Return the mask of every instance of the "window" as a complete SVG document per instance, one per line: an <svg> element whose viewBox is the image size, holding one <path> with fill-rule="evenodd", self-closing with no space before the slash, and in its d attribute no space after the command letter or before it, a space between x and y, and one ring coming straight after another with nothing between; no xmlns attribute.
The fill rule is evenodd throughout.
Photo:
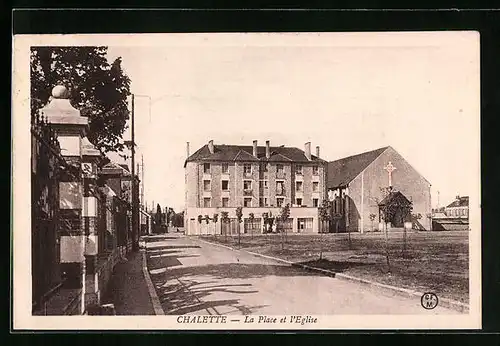
<svg viewBox="0 0 500 346"><path fill-rule="evenodd" d="M269 206L268 203L268 198L262 198L262 196L259 200L259 206L261 207L265 207Z"/></svg>
<svg viewBox="0 0 500 346"><path fill-rule="evenodd" d="M297 198L296 200L296 204L299 206L303 205L302 204L302 198Z"/></svg>
<svg viewBox="0 0 500 346"><path fill-rule="evenodd" d="M299 181L300 182L296 182L296 191L301 192L303 191L303 182Z"/></svg>
<svg viewBox="0 0 500 346"><path fill-rule="evenodd" d="M252 188L252 181L250 180L245 180L243 183L243 189L246 190L251 190Z"/></svg>
<svg viewBox="0 0 500 346"><path fill-rule="evenodd" d="M284 198L277 198L276 201L277 207L282 207L284 203Z"/></svg>
<svg viewBox="0 0 500 346"><path fill-rule="evenodd" d="M229 181L227 180L222 180L222 190L224 191L228 191L228 187Z"/></svg>
<svg viewBox="0 0 500 346"><path fill-rule="evenodd" d="M319 173L319 167L317 166L313 166L313 175L318 175Z"/></svg>
<svg viewBox="0 0 500 346"><path fill-rule="evenodd" d="M303 231L311 231L313 227L313 219L311 218L298 218L297 221L297 226L298 232Z"/></svg>
<svg viewBox="0 0 500 346"><path fill-rule="evenodd" d="M210 208L211 206L211 198L204 198L203 201L203 207L206 208Z"/></svg>
<svg viewBox="0 0 500 346"><path fill-rule="evenodd" d="M211 191L211 187L210 180L204 180L203 183L204 191Z"/></svg>
<svg viewBox="0 0 500 346"><path fill-rule="evenodd" d="M277 164L276 168L277 172L278 177L279 176L283 176L284 174L284 168L282 164Z"/></svg>
<svg viewBox="0 0 500 346"><path fill-rule="evenodd" d="M223 163L222 166L222 173L225 174L229 173L229 167L227 163Z"/></svg>
<svg viewBox="0 0 500 346"><path fill-rule="evenodd" d="M284 182L282 181L277 181L276 184L276 194L279 195L283 195L285 193Z"/></svg>
<svg viewBox="0 0 500 346"><path fill-rule="evenodd" d="M260 180L262 181L259 181L259 185L260 189L267 189L268 187L268 181L264 180Z"/></svg>
<svg viewBox="0 0 500 346"><path fill-rule="evenodd" d="M204 163L204 173L209 174L210 174L210 163Z"/></svg>
<svg viewBox="0 0 500 346"><path fill-rule="evenodd" d="M296 169L295 170L297 175L302 175L302 165L296 165Z"/></svg>
<svg viewBox="0 0 500 346"><path fill-rule="evenodd" d="M227 197L223 198L222 199L222 207L229 207L229 198L225 198Z"/></svg>
<svg viewBox="0 0 500 346"><path fill-rule="evenodd" d="M313 192L318 192L319 190L319 182L313 182L312 189L313 187Z"/></svg>
<svg viewBox="0 0 500 346"><path fill-rule="evenodd" d="M252 198L244 198L244 201L243 206L246 207L251 207Z"/></svg>
<svg viewBox="0 0 500 346"><path fill-rule="evenodd" d="M245 164L244 167L244 174L246 175L250 175L252 171L251 167L252 169L251 165L247 164Z"/></svg>
<svg viewBox="0 0 500 346"><path fill-rule="evenodd" d="M316 198L314 198L313 201L313 207L318 207L319 205L319 200Z"/></svg>
<svg viewBox="0 0 500 346"><path fill-rule="evenodd" d="M264 163L260 165L260 171L263 172L268 172L268 164L266 163Z"/></svg>

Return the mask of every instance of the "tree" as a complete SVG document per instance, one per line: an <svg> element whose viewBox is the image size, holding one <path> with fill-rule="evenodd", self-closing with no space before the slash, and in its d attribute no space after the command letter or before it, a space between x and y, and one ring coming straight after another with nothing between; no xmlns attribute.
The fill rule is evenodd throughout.
<svg viewBox="0 0 500 346"><path fill-rule="evenodd" d="M320 260L322 260L323 237L323 236L325 225L331 218L331 212L330 214L331 204L326 198L318 208L319 216L320 222L321 220L322 226L320 232Z"/></svg>
<svg viewBox="0 0 500 346"><path fill-rule="evenodd" d="M166 214L166 220L167 228L171 222L173 226L173 221L175 214L175 210L174 212L173 208L168 208Z"/></svg>
<svg viewBox="0 0 500 346"><path fill-rule="evenodd" d="M222 212L221 213L221 220L225 225L226 223L225 232L224 230L225 241L227 244L227 225L229 222L228 212L224 211Z"/></svg>
<svg viewBox="0 0 500 346"><path fill-rule="evenodd" d="M214 213L212 220L213 220L214 226L214 236L216 239L217 229L218 216L220 216L216 213Z"/></svg>
<svg viewBox="0 0 500 346"><path fill-rule="evenodd" d="M122 138L129 115L127 98L130 94L130 79L124 72L121 66L122 61L120 56L110 63L107 59L107 47L93 47L89 46L75 47L57 47L32 47L30 56L31 106L32 117L49 101L53 87L60 84L65 86L70 91L70 101L74 107L80 110L82 116L88 117L89 123L88 139L93 144L103 153L111 151L120 151L124 149Z"/></svg>
<svg viewBox="0 0 500 346"><path fill-rule="evenodd" d="M156 232L159 233L160 233L161 228L162 212L161 206L158 203L157 206L157 210L155 216L155 224Z"/></svg>
<svg viewBox="0 0 500 346"><path fill-rule="evenodd" d="M274 219L275 219L271 211L270 213L269 211L268 216L268 220L267 218L269 228L272 233L272 228L274 223Z"/></svg>
<svg viewBox="0 0 500 346"><path fill-rule="evenodd" d="M376 215L372 213L369 216L369 218L371 222L371 231L373 232L374 230L373 223L375 219Z"/></svg>
<svg viewBox="0 0 500 346"><path fill-rule="evenodd" d="M255 217L254 213L249 213L249 219L251 235L251 239L253 239L253 224Z"/></svg>
<svg viewBox="0 0 500 346"><path fill-rule="evenodd" d="M265 212L263 213L262 214L262 215L264 226L263 232L266 233L267 233L267 228L269 216L269 213Z"/></svg>
<svg viewBox="0 0 500 346"><path fill-rule="evenodd" d="M242 220L242 207L240 206L236 208L236 214L238 226L238 246L242 245L241 244L240 224Z"/></svg>
<svg viewBox="0 0 500 346"><path fill-rule="evenodd" d="M281 208L280 211L279 217L279 221L281 221L281 231L280 229L281 235L281 240L282 250L284 250L284 238L286 231L286 224L285 224L288 220L290 213L290 206L291 205L287 204Z"/></svg>

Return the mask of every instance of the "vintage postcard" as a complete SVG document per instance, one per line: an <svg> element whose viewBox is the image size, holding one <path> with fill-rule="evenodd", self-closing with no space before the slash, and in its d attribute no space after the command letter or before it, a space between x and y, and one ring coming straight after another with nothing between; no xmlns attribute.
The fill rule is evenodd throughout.
<svg viewBox="0 0 500 346"><path fill-rule="evenodd" d="M481 329L480 116L480 80L479 33L471 31L432 32L138 34L116 35L15 35L13 49L13 329L235 330L258 329L316 330L431 329Z"/></svg>

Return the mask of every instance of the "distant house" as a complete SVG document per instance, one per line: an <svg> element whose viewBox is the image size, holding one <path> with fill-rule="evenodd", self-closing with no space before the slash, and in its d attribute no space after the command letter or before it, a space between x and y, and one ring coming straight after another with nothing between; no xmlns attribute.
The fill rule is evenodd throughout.
<svg viewBox="0 0 500 346"><path fill-rule="evenodd" d="M395 150L391 146L381 148L347 157L328 163L327 180L328 197L334 206L334 213L341 215L340 225L336 231L344 232L348 230L352 232L363 232L371 230L373 224L377 225L381 219L383 207L387 201L388 192L390 192L390 200L397 196L399 200L407 200L412 206L411 214L419 214L423 216L418 220L413 220L416 227L422 230L431 230L431 184L408 162ZM404 220L409 216L407 211L403 214L397 212L389 222L391 227L403 227Z"/></svg>
<svg viewBox="0 0 500 346"><path fill-rule="evenodd" d="M454 201L447 206L445 208L445 214L450 217L453 217L468 218L469 212L469 197L467 196L459 196L457 195Z"/></svg>
<svg viewBox="0 0 500 346"><path fill-rule="evenodd" d="M440 231L449 231L466 230L470 230L469 225L469 196L456 196L455 200L445 207L439 209L439 212L435 212L433 215L433 230Z"/></svg>

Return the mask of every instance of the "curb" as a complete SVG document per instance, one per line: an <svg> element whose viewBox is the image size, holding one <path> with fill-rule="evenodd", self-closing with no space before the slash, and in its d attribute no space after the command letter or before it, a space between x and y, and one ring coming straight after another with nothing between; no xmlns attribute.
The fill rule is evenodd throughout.
<svg viewBox="0 0 500 346"><path fill-rule="evenodd" d="M189 238L192 239L197 239L195 240L200 241L211 245L215 245L221 247L234 251L239 251L239 250L225 245L211 242L198 238Z"/></svg>
<svg viewBox="0 0 500 346"><path fill-rule="evenodd" d="M156 315L165 315L164 311L161 305L160 301L153 284L147 268L146 250L142 249L141 250L143 262L142 265L143 273L146 283L147 284L151 302L152 303L155 314Z"/></svg>
<svg viewBox="0 0 500 346"><path fill-rule="evenodd" d="M425 293L412 290L384 284L356 277L341 273L337 273L326 269L318 268L303 264L300 264L282 259L245 250L234 248L220 244L214 243L200 239L197 239L208 244L219 246L235 251L242 251L255 256L269 259L284 263L286 263L296 267L300 267L306 270L320 272L328 276L358 283L396 293L412 298L416 298L420 299ZM464 303L446 298L439 298L439 305L443 307L452 309L462 313L466 313L469 312L469 305Z"/></svg>

